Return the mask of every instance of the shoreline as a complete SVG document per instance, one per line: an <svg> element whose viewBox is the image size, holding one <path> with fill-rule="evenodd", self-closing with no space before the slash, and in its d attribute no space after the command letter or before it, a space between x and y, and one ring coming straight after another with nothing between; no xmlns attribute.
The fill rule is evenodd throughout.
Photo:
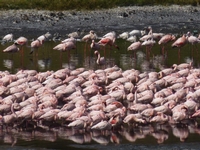
<svg viewBox="0 0 200 150"><path fill-rule="evenodd" d="M72 10L66 11L57 11L35 10L9 10L1 11L0 19L1 23L0 28L0 36L3 36L9 33L12 33L17 36L27 36L31 38L45 33L49 31L51 33L58 33L63 37L72 32L77 31L78 28L83 32L87 32L90 30L95 30L98 34L109 32L113 30L119 33L136 29L143 29L144 27L151 26L155 32L165 32L163 33L171 32L169 33L175 32L178 34L184 33L188 31L192 32L195 31L197 32L200 27L200 7L194 6L183 6L174 5L170 6L141 6L121 7L110 9L90 11L76 11Z"/></svg>

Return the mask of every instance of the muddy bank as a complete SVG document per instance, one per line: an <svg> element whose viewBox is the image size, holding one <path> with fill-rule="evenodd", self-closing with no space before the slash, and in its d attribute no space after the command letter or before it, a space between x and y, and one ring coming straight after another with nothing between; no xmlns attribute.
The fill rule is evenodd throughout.
<svg viewBox="0 0 200 150"><path fill-rule="evenodd" d="M75 31L79 28L83 31L87 32L92 29L99 33L104 33L113 30L119 33L123 31L130 31L134 29L142 29L147 26L151 25L156 32L172 32L176 31L178 33L197 30L197 33L200 26L200 7L186 6L181 7L181 6L174 5L172 6L149 6L139 7L135 6L129 7L122 7L111 9L106 10L90 11L54 11L32 10L15 10L1 11L0 16L0 36L4 35L11 32L18 36L20 35L34 37L42 34L49 30L52 34L57 32L64 36L70 32Z"/></svg>

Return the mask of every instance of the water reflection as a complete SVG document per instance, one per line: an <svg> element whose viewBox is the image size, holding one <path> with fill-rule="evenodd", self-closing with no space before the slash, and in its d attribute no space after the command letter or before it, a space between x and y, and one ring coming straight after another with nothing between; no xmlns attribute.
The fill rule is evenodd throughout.
<svg viewBox="0 0 200 150"><path fill-rule="evenodd" d="M31 130L20 130L8 128L6 129L2 129L0 139L4 144L8 144L12 146L16 145L20 145L21 141L34 141L38 140L41 141L54 142L62 140L66 140L73 143L80 144L88 143L92 144L97 143L102 145L115 144L120 144L129 142L138 144L141 143L155 144L156 143L160 144L163 143L171 143L179 141L184 142L186 141L191 142L196 141L199 137L200 129L198 125L197 127L197 122L189 122L188 124L168 125L169 124L161 125L157 125L151 124L143 126L125 127L120 128L122 129L114 130L108 130L104 131L96 130L91 131L81 130L77 130L70 128L63 128L65 127L57 128L52 128L48 130L39 129ZM190 137L189 134L193 134ZM145 142L145 140L148 141L149 142Z"/></svg>
<svg viewBox="0 0 200 150"><path fill-rule="evenodd" d="M144 47L136 52L136 59L132 51L127 51L127 48L131 43L121 39L117 39L116 41L120 48L120 50L112 49L100 50L100 54L106 58L106 65L100 67L96 65L96 57L94 54L94 50L91 50L85 43L81 42L77 42L77 50L70 50L70 56L68 52L60 52L52 49L52 48L60 42L58 40L57 42L51 41L47 41L38 51L38 55L39 56L35 57L29 54L31 48L27 47L24 48L24 55L22 59L18 53L10 54L6 53L2 53L0 57L2 61L0 64L0 68L2 71L7 70L12 73L16 72L20 69L34 69L40 72L43 72L49 70L57 70L62 68L67 67L72 69L80 67L84 67L87 69L94 69L111 67L116 64L124 70L132 68L138 69L142 71L152 71L159 70L165 67L169 67L176 63L188 62L192 60L194 61L194 66L199 66L199 55L195 50L192 54L191 49L192 47L189 45L187 45L181 49L181 56L182 57L178 58L178 49L173 49L170 42L165 48L167 52L166 56L161 55L161 46L157 44L153 46L152 51L150 57L147 57L145 51L145 47ZM0 49L5 49L11 43L7 43L4 45L0 45Z"/></svg>

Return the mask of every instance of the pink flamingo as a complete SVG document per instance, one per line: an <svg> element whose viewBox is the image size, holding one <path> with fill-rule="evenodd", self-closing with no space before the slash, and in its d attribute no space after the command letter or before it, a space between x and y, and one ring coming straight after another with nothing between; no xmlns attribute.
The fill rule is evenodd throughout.
<svg viewBox="0 0 200 150"><path fill-rule="evenodd" d="M34 51L35 50L39 50L37 49L43 45L43 41L41 41L38 39L34 40L36 41L31 42L31 49L30 53L31 55ZM38 57L38 52L37 55Z"/></svg>
<svg viewBox="0 0 200 150"><path fill-rule="evenodd" d="M110 32L106 34L102 37L98 43L99 44L104 46L105 47L107 45L109 45L111 50L111 47L114 47L119 50L119 48L115 43L116 38L116 34L113 30L113 32ZM105 48L104 50L104 56L105 54Z"/></svg>
<svg viewBox="0 0 200 150"><path fill-rule="evenodd" d="M14 42L16 45L20 45L22 47L28 44L28 39L24 37L20 37ZM22 56L23 54L23 47L22 49Z"/></svg>
<svg viewBox="0 0 200 150"><path fill-rule="evenodd" d="M134 58L136 58L136 50L140 49L142 45L140 41L136 42L135 42L130 45L127 49L129 51L133 51L134 53Z"/></svg>
<svg viewBox="0 0 200 150"><path fill-rule="evenodd" d="M75 43L70 41L67 42L59 44L52 49L57 50L61 52L69 51L69 55L68 55L70 58L70 51L71 49L75 49L76 47ZM61 54L60 52L60 57L62 60Z"/></svg>
<svg viewBox="0 0 200 150"><path fill-rule="evenodd" d="M193 45L197 45L195 44L200 43L200 39L197 39L199 38L192 35L190 34L192 33L188 32L186 38L189 43L191 43L192 47L192 55L193 53ZM198 51L197 50L197 46L196 49L197 53Z"/></svg>
<svg viewBox="0 0 200 150"><path fill-rule="evenodd" d="M12 53L18 52L19 50L19 49L16 44L13 44L7 47L7 48L3 50L3 52Z"/></svg>
<svg viewBox="0 0 200 150"><path fill-rule="evenodd" d="M96 43L93 39L92 42L90 46L91 49L96 50L100 50L101 47L100 44Z"/></svg>
<svg viewBox="0 0 200 150"><path fill-rule="evenodd" d="M175 40L176 37L174 35L170 34L167 34L163 36L158 42L159 45L163 45L162 49L162 53L164 56L164 45L170 42L171 41Z"/></svg>
<svg viewBox="0 0 200 150"><path fill-rule="evenodd" d="M153 37L152 39L144 41L141 45L144 46L146 46L146 55L149 56L152 48L153 46L156 42L157 41L153 40Z"/></svg>
<svg viewBox="0 0 200 150"><path fill-rule="evenodd" d="M97 59L96 63L99 65L104 65L105 63L105 58L100 56L100 53L97 51L93 52L96 54L98 58Z"/></svg>
<svg viewBox="0 0 200 150"><path fill-rule="evenodd" d="M83 35L82 41L88 42L96 39L97 37L97 36L93 30L92 30L88 33L90 34L88 34L84 36Z"/></svg>
<svg viewBox="0 0 200 150"><path fill-rule="evenodd" d="M180 57L180 48L184 46L187 42L187 40L185 34L183 34L181 38L180 36L172 45L173 49L174 47L178 47L179 48L178 53L179 59Z"/></svg>

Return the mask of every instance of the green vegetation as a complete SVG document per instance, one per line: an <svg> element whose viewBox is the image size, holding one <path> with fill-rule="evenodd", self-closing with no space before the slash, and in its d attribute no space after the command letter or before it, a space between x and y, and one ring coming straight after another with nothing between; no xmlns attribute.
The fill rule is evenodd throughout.
<svg viewBox="0 0 200 150"><path fill-rule="evenodd" d="M37 9L56 10L70 10L74 9L79 10L91 10L98 9L111 8L119 6L130 6L137 5L141 6L146 5L168 5L172 4L185 5L192 5L196 6L199 5L200 0L0 0L0 9Z"/></svg>

